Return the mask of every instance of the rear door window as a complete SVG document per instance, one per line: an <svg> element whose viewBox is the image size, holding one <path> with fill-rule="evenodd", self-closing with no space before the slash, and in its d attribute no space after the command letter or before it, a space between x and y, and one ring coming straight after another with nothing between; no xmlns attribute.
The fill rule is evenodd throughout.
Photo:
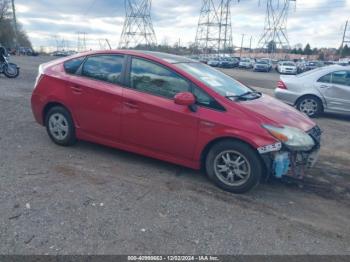
<svg viewBox="0 0 350 262"><path fill-rule="evenodd" d="M333 84L346 85L350 85L349 81L350 79L349 72L345 71L336 71L338 72L334 72L332 76L332 82Z"/></svg>
<svg viewBox="0 0 350 262"><path fill-rule="evenodd" d="M93 79L107 82L115 84L121 83L121 77L123 68L124 60L124 56L120 55L98 55L92 56L87 58L83 66L82 73L83 76L88 77Z"/></svg>
<svg viewBox="0 0 350 262"><path fill-rule="evenodd" d="M332 79L332 73L331 73L329 74L328 74L322 77L318 80L318 82L327 83L331 83Z"/></svg>

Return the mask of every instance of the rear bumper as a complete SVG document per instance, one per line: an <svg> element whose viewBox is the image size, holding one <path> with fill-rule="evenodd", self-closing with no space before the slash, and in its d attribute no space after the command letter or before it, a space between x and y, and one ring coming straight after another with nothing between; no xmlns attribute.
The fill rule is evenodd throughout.
<svg viewBox="0 0 350 262"><path fill-rule="evenodd" d="M265 72L269 71L269 68L254 68L255 71Z"/></svg>
<svg viewBox="0 0 350 262"><path fill-rule="evenodd" d="M277 99L281 100L286 103L293 106L295 105L297 101L300 96L300 94L295 93L289 90L284 89L276 88L274 92L274 94Z"/></svg>
<svg viewBox="0 0 350 262"><path fill-rule="evenodd" d="M291 75L296 74L297 74L297 70L280 70L280 73L285 74L293 74Z"/></svg>
<svg viewBox="0 0 350 262"><path fill-rule="evenodd" d="M31 106L33 115L37 123L41 124L39 125L44 125L43 114L43 105L44 105L42 100L40 96L35 94L33 94L31 98Z"/></svg>

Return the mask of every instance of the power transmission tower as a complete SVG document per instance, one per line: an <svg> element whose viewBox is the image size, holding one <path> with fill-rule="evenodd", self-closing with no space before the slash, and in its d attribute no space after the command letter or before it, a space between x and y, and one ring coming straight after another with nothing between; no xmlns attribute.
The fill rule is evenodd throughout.
<svg viewBox="0 0 350 262"><path fill-rule="evenodd" d="M347 19L345 26L343 35L342 42L340 50L340 55L343 56L344 46L348 44L350 44L350 28L348 28L349 19L348 21Z"/></svg>
<svg viewBox="0 0 350 262"><path fill-rule="evenodd" d="M296 0L262 0L266 2L266 14L264 32L262 36L259 41L259 46L263 49L267 51L273 57L278 49L289 49L290 45L287 34L287 23L291 2L296 2Z"/></svg>
<svg viewBox="0 0 350 262"><path fill-rule="evenodd" d="M204 54L224 52L230 51L233 49L232 38L231 7L232 0L220 0L218 6L214 0L202 0L202 7L201 7L195 43L197 51Z"/></svg>
<svg viewBox="0 0 350 262"><path fill-rule="evenodd" d="M77 51L79 52L83 52L87 50L86 39L86 32L78 32L77 35L78 39L77 40Z"/></svg>
<svg viewBox="0 0 350 262"><path fill-rule="evenodd" d="M112 49L108 39L101 39L97 40L99 41L100 50L104 50L108 49L110 50Z"/></svg>
<svg viewBox="0 0 350 262"><path fill-rule="evenodd" d="M125 0L125 9L126 13L123 30L121 36L119 44L119 48L124 48L137 47L138 45L155 46L157 41L155 33L152 22L151 15L151 0Z"/></svg>

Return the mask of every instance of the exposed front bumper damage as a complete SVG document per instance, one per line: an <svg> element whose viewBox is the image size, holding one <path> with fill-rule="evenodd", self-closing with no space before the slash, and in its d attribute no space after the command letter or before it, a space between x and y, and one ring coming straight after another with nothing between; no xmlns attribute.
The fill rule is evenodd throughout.
<svg viewBox="0 0 350 262"><path fill-rule="evenodd" d="M303 179L305 175L307 169L314 167L319 157L320 148L322 131L318 126L316 126L307 133L312 137L315 142L315 146L309 151L292 151L282 144L280 150L268 151L270 150L265 151L262 149L272 149L268 147L260 148L258 150L262 157L265 163L268 173L273 176L280 178L287 176L300 179ZM277 149L276 146L272 146L272 148Z"/></svg>

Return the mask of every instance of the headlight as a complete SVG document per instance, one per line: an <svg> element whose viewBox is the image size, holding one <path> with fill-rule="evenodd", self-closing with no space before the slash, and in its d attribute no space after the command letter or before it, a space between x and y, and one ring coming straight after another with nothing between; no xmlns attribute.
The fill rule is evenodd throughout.
<svg viewBox="0 0 350 262"><path fill-rule="evenodd" d="M263 125L264 128L267 129L270 134L283 143L290 149L296 151L308 151L312 149L315 145L315 143L311 136L310 136L302 130L293 127L287 126L285 126L282 128L277 127L269 125Z"/></svg>

